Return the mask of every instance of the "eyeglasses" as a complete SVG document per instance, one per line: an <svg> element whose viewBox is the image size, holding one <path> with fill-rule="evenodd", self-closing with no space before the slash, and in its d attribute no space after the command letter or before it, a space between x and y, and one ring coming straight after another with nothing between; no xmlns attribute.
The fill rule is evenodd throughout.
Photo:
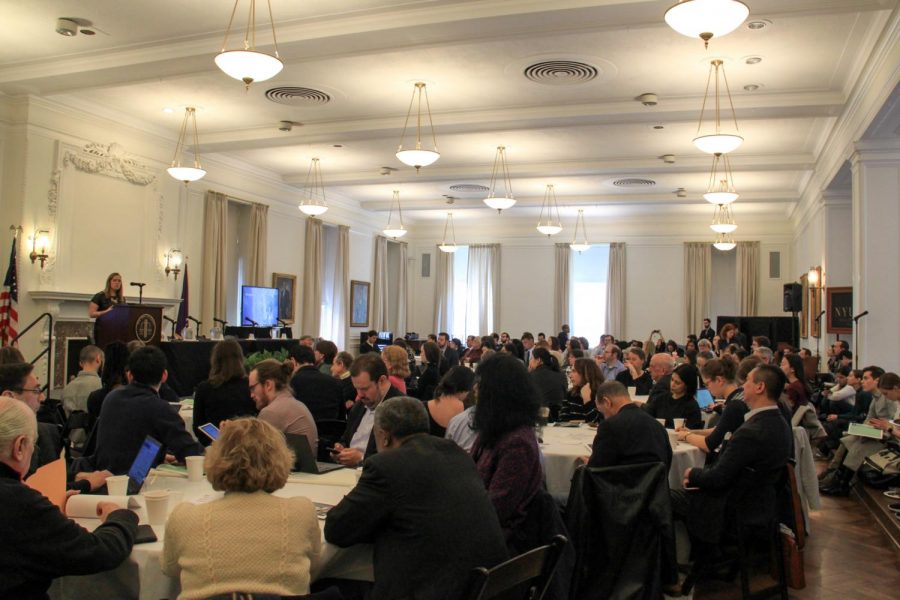
<svg viewBox="0 0 900 600"><path fill-rule="evenodd" d="M252 392L255 388L263 383L264 382L256 382L258 383L250 384L249 386L249 390Z"/></svg>
<svg viewBox="0 0 900 600"><path fill-rule="evenodd" d="M43 393L43 388L41 387L37 387L33 388L15 388L15 391L18 393L30 392L35 394L39 394Z"/></svg>

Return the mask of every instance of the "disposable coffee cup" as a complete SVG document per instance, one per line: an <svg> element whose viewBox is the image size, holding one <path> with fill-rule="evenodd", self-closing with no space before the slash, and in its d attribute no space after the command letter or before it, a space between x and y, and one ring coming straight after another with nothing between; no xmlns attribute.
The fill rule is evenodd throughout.
<svg viewBox="0 0 900 600"><path fill-rule="evenodd" d="M109 496L126 496L128 487L129 479L128 475L118 475L116 476L111 476L106 479L107 491Z"/></svg>
<svg viewBox="0 0 900 600"><path fill-rule="evenodd" d="M548 424L550 412L549 407L540 407L538 414L537 423L540 427L544 427Z"/></svg>
<svg viewBox="0 0 900 600"><path fill-rule="evenodd" d="M630 397L633 401L636 396L636 386L628 386L627 389L629 397Z"/></svg>
<svg viewBox="0 0 900 600"><path fill-rule="evenodd" d="M148 520L151 525L164 525L166 521L168 512L169 496L169 490L155 490L142 493L144 499Z"/></svg>
<svg viewBox="0 0 900 600"><path fill-rule="evenodd" d="M255 334L253 333L249 333L247 339L250 340L255 340Z"/></svg>
<svg viewBox="0 0 900 600"><path fill-rule="evenodd" d="M666 423L665 419L662 419L658 418L656 419L659 424L665 428L666 424Z"/></svg>
<svg viewBox="0 0 900 600"><path fill-rule="evenodd" d="M674 418L673 421L675 430L681 429L684 425L685 418Z"/></svg>
<svg viewBox="0 0 900 600"><path fill-rule="evenodd" d="M198 482L203 480L203 474L204 456L189 456L185 458L189 482Z"/></svg>

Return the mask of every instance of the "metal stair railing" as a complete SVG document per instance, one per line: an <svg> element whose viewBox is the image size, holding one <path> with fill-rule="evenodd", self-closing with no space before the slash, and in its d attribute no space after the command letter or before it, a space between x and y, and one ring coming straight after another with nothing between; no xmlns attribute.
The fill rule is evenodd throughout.
<svg viewBox="0 0 900 600"><path fill-rule="evenodd" d="M42 323L45 319L49 321L48 340L46 347L35 357L29 361L32 365L36 364L42 357L47 356L47 372L46 383L41 387L46 396L52 388L53 371L52 367L53 331L53 317L49 312L45 312L36 318L15 337L10 341L9 345L14 345L28 332L39 323Z"/></svg>

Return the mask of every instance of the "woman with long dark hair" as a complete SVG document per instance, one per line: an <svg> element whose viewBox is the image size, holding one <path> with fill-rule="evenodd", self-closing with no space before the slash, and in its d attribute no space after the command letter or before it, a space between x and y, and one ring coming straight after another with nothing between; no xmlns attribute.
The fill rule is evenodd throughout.
<svg viewBox="0 0 900 600"><path fill-rule="evenodd" d="M195 390L193 412L193 429L198 440L206 447L213 441L200 431L199 426L209 423L219 426L219 422L242 416L254 416L258 413L251 397L243 362L244 358L240 345L234 339L227 339L219 342L214 346L210 361L210 371L208 380L200 383Z"/></svg>
<svg viewBox="0 0 900 600"><path fill-rule="evenodd" d="M604 377L599 367L594 359L581 357L575 360L571 373L572 389L560 411L559 421L578 420L583 420L590 423L600 419L600 414L597 410L595 400L595 392L604 381Z"/></svg>
<svg viewBox="0 0 900 600"><path fill-rule="evenodd" d="M533 351L528 367L531 379L539 393L542 405L549 408L549 421L554 422L558 419L560 410L565 400L567 389L567 381L565 376L560 370L558 361L546 348L536 347Z"/></svg>
<svg viewBox="0 0 900 600"><path fill-rule="evenodd" d="M666 428L674 428L674 419L679 418L684 419L684 426L690 429L700 429L703 425L700 408L696 400L696 392L698 385L698 373L695 367L688 364L679 365L673 372L670 381L670 390L651 399L644 405L644 409L656 418L665 420Z"/></svg>
<svg viewBox="0 0 900 600"><path fill-rule="evenodd" d="M444 437L451 420L465 410L467 405L467 400L474 384L475 376L472 370L462 366L455 366L450 369L440 380L433 392L434 399L426 400L425 404L429 419L429 434L439 437Z"/></svg>
<svg viewBox="0 0 900 600"><path fill-rule="evenodd" d="M440 365L442 358L440 349L436 343L430 341L421 345L420 354L423 369L418 379L417 392L417 397L422 400L428 401L434 398L435 389L440 380Z"/></svg>
<svg viewBox="0 0 900 600"><path fill-rule="evenodd" d="M788 379L788 383L785 387L785 392L793 415L800 406L808 404L811 391L805 377L803 362L802 358L797 354L792 353L790 354L785 354L779 366Z"/></svg>

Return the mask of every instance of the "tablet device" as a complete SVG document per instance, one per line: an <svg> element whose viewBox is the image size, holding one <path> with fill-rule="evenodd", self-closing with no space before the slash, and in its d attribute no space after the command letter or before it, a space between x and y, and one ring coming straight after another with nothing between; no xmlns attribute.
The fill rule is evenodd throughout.
<svg viewBox="0 0 900 600"><path fill-rule="evenodd" d="M696 395L696 399L698 404L701 409L704 409L714 405L714 400L711 393L708 389L701 389L703 388L697 390Z"/></svg>
<svg viewBox="0 0 900 600"><path fill-rule="evenodd" d="M162 446L160 442L148 435L143 442L128 472L129 480L128 490L130 495L138 493L146 478L150 470L156 462Z"/></svg>
<svg viewBox="0 0 900 600"><path fill-rule="evenodd" d="M199 430L207 436L210 440L214 441L218 438L220 431L216 426L211 423L207 423L199 426Z"/></svg>

